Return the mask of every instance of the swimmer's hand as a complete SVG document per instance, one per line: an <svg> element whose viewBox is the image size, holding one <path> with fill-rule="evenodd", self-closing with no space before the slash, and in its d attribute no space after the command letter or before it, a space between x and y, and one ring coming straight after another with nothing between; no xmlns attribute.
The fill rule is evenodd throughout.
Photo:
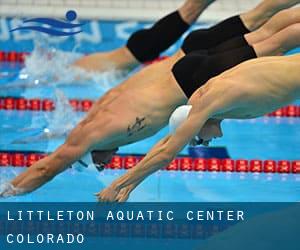
<svg viewBox="0 0 300 250"><path fill-rule="evenodd" d="M0 190L0 198L7 198L12 196L16 196L17 194L17 190L11 183L7 183L3 185Z"/></svg>
<svg viewBox="0 0 300 250"><path fill-rule="evenodd" d="M130 185L126 187L125 187L120 190L116 189L112 187L109 187L103 190L103 191L96 194L97 197L99 202L125 202L128 200L130 193L134 190L135 186L136 185Z"/></svg>
<svg viewBox="0 0 300 250"><path fill-rule="evenodd" d="M126 202L128 199L130 194L133 190L133 188L131 186L127 186L129 187L122 188L117 196L117 202Z"/></svg>
<svg viewBox="0 0 300 250"><path fill-rule="evenodd" d="M120 191L120 190L112 186L109 186L100 192L95 194L99 202L115 202L117 201L117 197Z"/></svg>

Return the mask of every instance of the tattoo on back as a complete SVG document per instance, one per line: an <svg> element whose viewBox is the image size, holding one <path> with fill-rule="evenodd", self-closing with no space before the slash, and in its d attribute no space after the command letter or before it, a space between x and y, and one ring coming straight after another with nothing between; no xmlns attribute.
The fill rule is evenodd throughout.
<svg viewBox="0 0 300 250"><path fill-rule="evenodd" d="M146 127L145 121L146 119L146 117L141 117L143 118L136 117L136 120L134 124L133 125L129 125L127 129L127 132L128 136L131 136L136 133L140 131Z"/></svg>

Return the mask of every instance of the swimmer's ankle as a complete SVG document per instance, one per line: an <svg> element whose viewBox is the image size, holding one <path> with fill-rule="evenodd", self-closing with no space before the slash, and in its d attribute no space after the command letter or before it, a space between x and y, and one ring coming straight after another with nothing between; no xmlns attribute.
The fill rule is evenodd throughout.
<svg viewBox="0 0 300 250"><path fill-rule="evenodd" d="M184 3L178 10L182 18L186 23L191 25L192 24L196 21L202 12L211 4L216 0L188 0L184 2Z"/></svg>

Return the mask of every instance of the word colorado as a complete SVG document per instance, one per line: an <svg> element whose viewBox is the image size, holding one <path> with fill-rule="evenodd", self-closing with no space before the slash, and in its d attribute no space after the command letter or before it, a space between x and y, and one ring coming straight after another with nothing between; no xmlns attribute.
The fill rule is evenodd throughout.
<svg viewBox="0 0 300 250"><path fill-rule="evenodd" d="M7 238L7 243L12 244L75 244L73 243L82 244L84 241L84 236L81 234L76 235L70 234L63 235L61 234L56 235L52 234L39 234L35 236L33 236L29 234L23 235L25 234L19 234L15 235L13 234L8 234L6 238Z"/></svg>

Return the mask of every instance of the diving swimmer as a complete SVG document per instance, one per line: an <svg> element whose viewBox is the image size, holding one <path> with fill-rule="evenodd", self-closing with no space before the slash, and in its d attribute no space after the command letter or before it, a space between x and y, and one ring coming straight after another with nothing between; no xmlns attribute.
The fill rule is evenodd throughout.
<svg viewBox="0 0 300 250"><path fill-rule="evenodd" d="M105 157L109 158L117 147L137 141L152 135L167 124L171 114L178 106L186 104L189 97L210 79L244 61L257 57L279 55L285 52L299 44L298 30L295 24L284 29L265 40L251 46L250 45L213 55L203 55L202 52L192 51L186 55L182 49L169 59L145 68L114 89L110 91L103 97L96 102L84 120L79 123L72 131L64 144L57 149L54 153L36 163L14 179L11 184L15 189L1 193L2 196L21 194L31 192L47 182L66 169L88 152L93 150L108 151ZM244 33L247 28L242 26L242 18L234 17L235 21L240 21L238 26ZM185 42L183 48L189 48ZM197 85L193 80L193 76L197 81ZM191 37L187 37L190 43Z"/></svg>
<svg viewBox="0 0 300 250"><path fill-rule="evenodd" d="M125 174L116 180L107 188L97 194L99 201L111 202L116 201L122 202L127 200L131 192L146 178L153 173L168 165L183 148L188 143L196 136L208 141L215 137L221 137L222 133L220 125L221 121L225 119L250 119L262 116L294 101L300 99L300 77L298 73L298 69L300 65L300 55L280 57L267 57L250 60L239 65L210 80L203 86L198 89L191 97L188 103L192 108L185 109L184 113L187 118L182 120L178 126L175 133L166 137L157 144L146 156L143 160Z"/></svg>

